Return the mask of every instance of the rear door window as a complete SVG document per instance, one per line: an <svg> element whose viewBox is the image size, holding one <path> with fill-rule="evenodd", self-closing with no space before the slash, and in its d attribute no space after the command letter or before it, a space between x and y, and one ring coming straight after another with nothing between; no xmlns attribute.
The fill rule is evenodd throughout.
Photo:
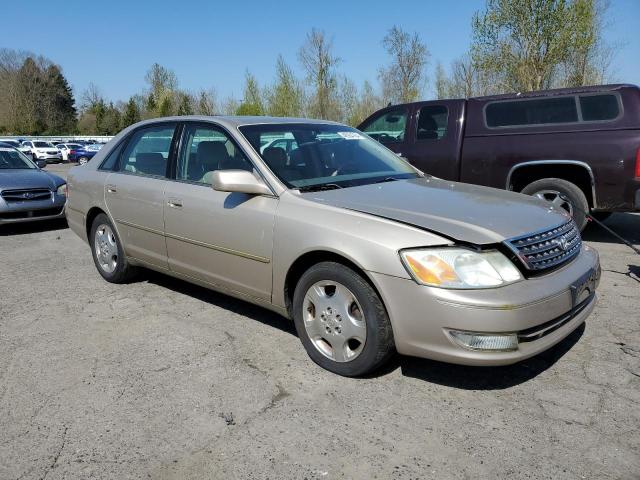
<svg viewBox="0 0 640 480"><path fill-rule="evenodd" d="M442 105L432 105L423 107L419 110L416 135L417 140L438 140L442 138L446 135L448 122L448 110L446 106Z"/></svg>
<svg viewBox="0 0 640 480"><path fill-rule="evenodd" d="M604 94L600 95L590 95L580 96L580 105L583 121L604 121L616 119L620 112L618 97L612 94Z"/></svg>
<svg viewBox="0 0 640 480"><path fill-rule="evenodd" d="M384 144L399 142L404 141L408 114L407 109L393 109L383 112L369 121L361 130L374 139Z"/></svg>
<svg viewBox="0 0 640 480"><path fill-rule="evenodd" d="M172 141L175 129L175 124L163 124L137 130L133 133L123 153L120 165L120 170L126 172L146 176L165 176Z"/></svg>

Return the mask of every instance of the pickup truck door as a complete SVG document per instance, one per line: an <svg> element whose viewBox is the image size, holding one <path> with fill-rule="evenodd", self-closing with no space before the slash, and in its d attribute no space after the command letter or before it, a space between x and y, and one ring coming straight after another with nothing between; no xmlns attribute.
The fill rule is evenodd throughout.
<svg viewBox="0 0 640 480"><path fill-rule="evenodd" d="M459 163L463 128L464 110L464 100L443 100L420 103L414 105L411 114L412 120L409 125L404 144L399 152L412 164L422 171L443 179L452 180L458 180L460 169Z"/></svg>
<svg viewBox="0 0 640 480"><path fill-rule="evenodd" d="M407 145L407 132L411 131L410 119L410 108L406 105L396 105L398 106L388 107L375 113L364 121L358 128L365 133L402 157Z"/></svg>

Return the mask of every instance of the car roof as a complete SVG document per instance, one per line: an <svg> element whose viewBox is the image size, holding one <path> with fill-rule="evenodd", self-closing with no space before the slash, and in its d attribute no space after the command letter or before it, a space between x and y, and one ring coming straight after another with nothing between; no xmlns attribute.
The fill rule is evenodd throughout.
<svg viewBox="0 0 640 480"><path fill-rule="evenodd" d="M160 122L173 121L190 121L215 122L232 129L242 126L247 125L274 124L273 125L294 123L315 124L341 125L340 123L326 120L321 120L305 118L285 117L253 116L203 116L193 115L191 116L182 116L164 117L151 119L135 124L138 126Z"/></svg>

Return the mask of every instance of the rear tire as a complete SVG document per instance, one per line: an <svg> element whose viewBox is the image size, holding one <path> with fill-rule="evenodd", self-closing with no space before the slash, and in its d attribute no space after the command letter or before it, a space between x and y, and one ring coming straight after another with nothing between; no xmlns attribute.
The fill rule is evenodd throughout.
<svg viewBox="0 0 640 480"><path fill-rule="evenodd" d="M92 224L89 241L95 266L103 278L110 283L126 283L134 277L137 272L135 268L128 263L122 244L111 222L106 214L101 213L97 215Z"/></svg>
<svg viewBox="0 0 640 480"><path fill-rule="evenodd" d="M374 371L386 363L395 352L395 346L391 324L385 308L379 296L369 283L360 275L346 266L335 262L322 262L313 266L303 274L295 288L293 303L294 323L299 337L308 354L315 363L324 368L339 375L350 377L360 376Z"/></svg>
<svg viewBox="0 0 640 480"><path fill-rule="evenodd" d="M78 161L79 165L83 165L87 163L88 163L88 158L83 156L78 159Z"/></svg>
<svg viewBox="0 0 640 480"><path fill-rule="evenodd" d="M538 197L550 201L555 207L564 209L567 213L571 214L580 231L584 230L587 224L587 220L586 215L589 210L589 205L586 197L583 191L576 185L563 179L555 178L547 178L535 181L524 187L521 192L522 193Z"/></svg>

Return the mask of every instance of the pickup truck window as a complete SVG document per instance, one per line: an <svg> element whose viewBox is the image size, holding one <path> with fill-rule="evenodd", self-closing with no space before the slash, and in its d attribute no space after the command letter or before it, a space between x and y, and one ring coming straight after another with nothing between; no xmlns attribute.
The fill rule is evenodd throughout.
<svg viewBox="0 0 640 480"><path fill-rule="evenodd" d="M611 120L617 118L620 112L618 98L616 95L608 94L603 94L599 95L592 95L580 96L580 105L583 121L602 121Z"/></svg>
<svg viewBox="0 0 640 480"><path fill-rule="evenodd" d="M425 106L420 109L418 117L416 137L418 140L439 139L446 135L448 122L448 110L446 106L440 105L433 105L429 106Z"/></svg>
<svg viewBox="0 0 640 480"><path fill-rule="evenodd" d="M563 123L573 123L578 121L578 113L575 96L549 98L514 100L489 103L485 109L486 122L488 127L534 126Z"/></svg>
<svg viewBox="0 0 640 480"><path fill-rule="evenodd" d="M382 143L389 143L400 142L404 140L407 117L407 109L393 109L388 110L373 118L362 130L372 138Z"/></svg>

